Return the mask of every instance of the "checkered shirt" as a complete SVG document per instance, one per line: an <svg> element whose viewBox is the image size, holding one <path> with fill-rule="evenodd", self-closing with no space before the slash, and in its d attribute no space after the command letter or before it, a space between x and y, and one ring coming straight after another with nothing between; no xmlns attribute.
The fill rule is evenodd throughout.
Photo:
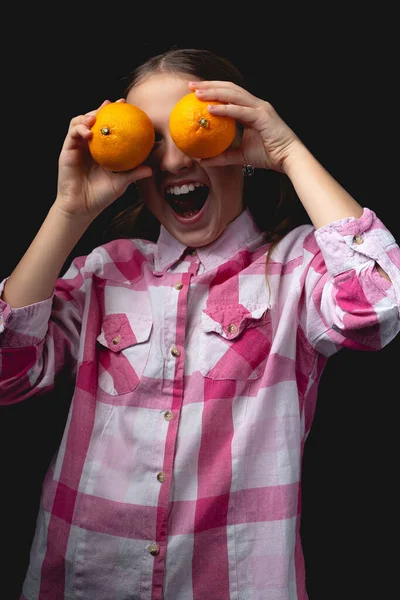
<svg viewBox="0 0 400 600"><path fill-rule="evenodd" d="M5 406L55 389L57 376L67 364L76 383L62 441L44 480L37 526L21 600L307 600L300 532L302 455L314 415L318 383L327 359L343 347L375 352L390 342L399 332L400 282L400 250L393 237L373 212L365 207L361 219L345 218L315 231L311 225L302 225L288 234L274 250L266 272L267 243L246 208L211 245L190 252L162 227L158 243L121 238L94 249L87 257L77 257L57 283L52 298L16 310L0 300L0 401ZM377 272L376 262L390 275L391 283Z"/></svg>

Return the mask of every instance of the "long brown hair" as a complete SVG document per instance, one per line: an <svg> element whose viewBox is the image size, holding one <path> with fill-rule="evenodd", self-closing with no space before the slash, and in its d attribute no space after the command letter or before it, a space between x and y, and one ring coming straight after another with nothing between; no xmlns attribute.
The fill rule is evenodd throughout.
<svg viewBox="0 0 400 600"><path fill-rule="evenodd" d="M271 244L268 255L283 236L296 226L308 219L291 183L286 175L274 171L256 170L254 176L244 178L244 205L248 207L258 227L267 233L267 239ZM206 49L186 48L174 48L152 57L131 72L124 93L125 98L131 89L155 74L166 73L189 76L194 80L214 80L231 81L241 87L248 89L244 76L230 60ZM129 192L134 192L136 198L113 218L103 234L105 241L121 237L139 238L157 241L160 224L138 195L133 185L129 187Z"/></svg>

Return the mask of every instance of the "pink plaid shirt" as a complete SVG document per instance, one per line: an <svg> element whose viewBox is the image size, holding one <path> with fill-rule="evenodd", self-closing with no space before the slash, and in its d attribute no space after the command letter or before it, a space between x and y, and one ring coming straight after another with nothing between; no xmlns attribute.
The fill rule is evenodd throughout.
<svg viewBox="0 0 400 600"><path fill-rule="evenodd" d="M76 260L58 283L51 299L14 310L3 301L0 305L0 362L1 402L9 405L53 388L57 372L72 364L76 387L61 444L45 479L31 559L21 598L31 600L307 600L300 534L301 490L300 482L303 448L312 423L319 381L327 358L342 347L378 351L399 333L400 279L400 250L394 239L373 212L366 208L361 219L344 219L315 231L309 224L290 232L274 251L265 280L267 243L246 209L212 245L191 252L162 229L158 243L126 239L113 241ZM376 272L375 261L390 275L391 283Z"/></svg>

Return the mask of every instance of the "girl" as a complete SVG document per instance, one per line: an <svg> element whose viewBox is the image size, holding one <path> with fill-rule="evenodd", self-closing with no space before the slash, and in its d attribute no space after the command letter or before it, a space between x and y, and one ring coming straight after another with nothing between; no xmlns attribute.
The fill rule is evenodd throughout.
<svg viewBox="0 0 400 600"><path fill-rule="evenodd" d="M307 600L300 534L301 464L305 441L312 425L319 380L328 357L342 349L379 350L392 341L400 329L400 250L393 237L374 212L359 205L322 166L269 103L248 93L235 66L208 51L174 50L150 59L134 72L124 99L146 111L155 126L156 142L148 161L129 173L111 173L92 161L87 148L96 111L72 119L59 159L58 194L42 226L22 260L0 287L1 403L12 404L52 389L59 374L67 370L76 385L62 441L45 478L35 537L21 599L218 600L236 599ZM209 108L211 113L235 118L240 134L229 149L214 159L196 160L180 152L169 135L169 114L179 99L192 90L203 100L220 100L223 105ZM244 197L244 175L253 169L276 172L293 187L310 222L302 224L264 222L270 200L267 194ZM61 278L64 261L94 219L135 181L143 201L115 224L119 235L74 261ZM134 218L141 237L129 234Z"/></svg>

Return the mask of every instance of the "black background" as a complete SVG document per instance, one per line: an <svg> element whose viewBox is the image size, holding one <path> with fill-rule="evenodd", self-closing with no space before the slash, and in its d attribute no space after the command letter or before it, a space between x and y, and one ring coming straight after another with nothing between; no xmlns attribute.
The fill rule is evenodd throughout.
<svg viewBox="0 0 400 600"><path fill-rule="evenodd" d="M243 7L228 24L224 11L216 20L210 6L193 6L196 24L205 25L199 35L191 31L193 19L183 12L183 23L148 17L145 23L134 13L129 21L119 10L118 19L109 5L93 23L92 14L25 14L22 23L14 14L8 24L8 43L3 45L2 156L2 185L0 245L0 280L11 272L37 231L56 195L58 155L71 118L98 106L106 98L114 100L121 96L130 70L151 55L175 46L209 48L233 60L246 76L251 92L270 101L326 168L361 204L374 210L400 241L398 166L399 153L397 100L398 50L392 15L356 15L351 19L328 11L313 25L314 14L305 27L294 19L289 29L286 16L265 18L256 32L258 17L254 7ZM316 414L304 454L302 536L310 600L389 598L397 587L397 549L399 498L397 490L400 336L379 353L343 351L329 360L321 382ZM26 570L43 476L59 440L69 398L68 388L56 399L52 397L1 409L1 554L0 599L16 600ZM76 246L73 255L84 254L99 242L105 221L101 217ZM210 21L217 25L213 41L208 25Z"/></svg>

